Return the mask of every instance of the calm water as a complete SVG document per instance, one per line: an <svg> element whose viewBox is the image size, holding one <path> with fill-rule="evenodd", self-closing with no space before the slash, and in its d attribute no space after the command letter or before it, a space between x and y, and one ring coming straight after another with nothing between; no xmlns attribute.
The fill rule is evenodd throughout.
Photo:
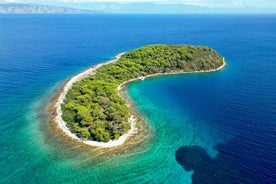
<svg viewBox="0 0 276 184"><path fill-rule="evenodd" d="M0 179L0 183L193 183L276 183L276 48L276 15L270 15L90 15L68 15L30 16L0 15L0 22ZM224 70L215 73L172 76L149 79L131 84L127 90L139 110L147 120L149 125L149 132L143 144L131 150L100 157L98 152L80 149L78 146L65 143L64 139L51 131L47 122L48 115L45 110L50 98L58 89L64 80L90 66L110 59L118 53L153 43L206 45L215 49L226 58L227 66Z"/></svg>

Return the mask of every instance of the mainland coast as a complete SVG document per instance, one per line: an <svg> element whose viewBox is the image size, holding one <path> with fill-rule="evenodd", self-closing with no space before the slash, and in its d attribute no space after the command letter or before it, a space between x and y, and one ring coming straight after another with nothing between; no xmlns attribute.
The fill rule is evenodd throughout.
<svg viewBox="0 0 276 184"><path fill-rule="evenodd" d="M101 142L89 140L85 140L80 138L76 135L70 131L62 117L62 109L61 107L65 99L66 95L75 83L89 76L96 74L97 70L103 66L113 63L117 62L126 52L116 55L114 59L94 66L72 77L64 83L58 94L53 98L52 103L50 109L52 116L52 120L65 135L71 139L78 142L89 146L103 148L109 148L113 147L122 146L128 141L131 141L130 137L133 137L138 134L141 130L143 126L140 121L142 118L132 109L130 109L131 115L128 121L130 128L127 133L123 134L116 140L110 140L107 142ZM214 69L193 71L180 71L172 72L156 73L143 76L143 80L148 78L161 76L166 75L184 74L195 73L199 73L214 72L220 70L224 68L226 64L223 57L223 61L222 65ZM125 93L125 89L128 84L134 81L141 80L141 77L137 77L126 81L117 86L117 91L120 97L126 100L128 108L132 108L132 103Z"/></svg>

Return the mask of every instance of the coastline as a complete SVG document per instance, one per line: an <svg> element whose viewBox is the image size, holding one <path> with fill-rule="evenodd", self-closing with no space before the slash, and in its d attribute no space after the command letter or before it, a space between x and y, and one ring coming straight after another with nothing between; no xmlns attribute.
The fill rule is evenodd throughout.
<svg viewBox="0 0 276 184"><path fill-rule="evenodd" d="M70 138L86 145L94 147L107 148L115 147L123 145L128 139L138 133L139 129L140 129L137 125L137 116L132 109L131 112L131 116L128 120L131 127L129 131L121 136L120 136L118 140L111 140L107 142L100 142L88 140L83 140L78 137L69 130L62 118L62 114L61 105L63 102L67 93L73 85L74 83L79 81L91 75L95 74L95 71L102 66L113 63L118 61L125 52L124 52L116 55L114 59L94 66L72 77L66 81L56 99L55 98L53 104L54 112L54 123L56 123L60 130L62 130L65 135ZM223 64L219 67L215 69L198 71L185 72L183 71L163 73L151 74L143 77L147 78L156 77L166 75L184 74L195 73L201 73L214 72L220 70L225 67L226 64L223 58ZM131 82L136 81L141 79L137 77L124 82L117 86L117 91L120 96L126 100L129 107L131 107L131 103L121 91Z"/></svg>
<svg viewBox="0 0 276 184"><path fill-rule="evenodd" d="M95 74L95 71L102 66L113 63L119 60L120 58L125 52L116 55L114 59L94 66L72 77L66 82L61 90L57 99L54 106L55 110L55 116L54 120L57 124L58 126L66 135L72 139L90 146L99 147L105 148L114 147L121 145L131 136L137 132L137 128L135 126L135 120L134 115L131 115L131 116L128 120L131 126L131 129L125 134L119 137L119 139L113 141L111 140L105 143L106 142L100 142L88 140L83 140L78 137L69 130L62 118L62 114L61 105L63 102L67 93L69 90L73 85L75 83L91 75Z"/></svg>
<svg viewBox="0 0 276 184"><path fill-rule="evenodd" d="M218 71L224 68L226 64L226 63L223 59L223 64L219 67L215 69L206 70L196 71L187 72L183 71L173 72L161 73L157 73L144 76L143 75L144 79L155 77L167 75L173 75L184 74L201 73L208 73ZM117 87L117 90L120 91L129 83L135 81L142 80L138 77L136 78L134 78L124 82Z"/></svg>

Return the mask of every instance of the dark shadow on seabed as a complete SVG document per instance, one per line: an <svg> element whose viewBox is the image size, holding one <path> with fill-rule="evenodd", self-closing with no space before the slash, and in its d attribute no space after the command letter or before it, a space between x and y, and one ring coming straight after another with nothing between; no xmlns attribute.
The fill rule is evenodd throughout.
<svg viewBox="0 0 276 184"><path fill-rule="evenodd" d="M259 183L257 184L268 183L273 183L274 178L266 178L265 174L269 173L262 173L264 165L261 158L258 158L258 154L252 155L247 155L247 149L252 149L247 147L246 148L237 140L233 140L225 144L220 144L215 147L219 153L217 155L214 159L210 158L205 149L198 146L183 146L178 149L175 154L175 157L178 163L187 171L193 171L192 180L192 184L218 184L222 183L227 184L252 184Z"/></svg>

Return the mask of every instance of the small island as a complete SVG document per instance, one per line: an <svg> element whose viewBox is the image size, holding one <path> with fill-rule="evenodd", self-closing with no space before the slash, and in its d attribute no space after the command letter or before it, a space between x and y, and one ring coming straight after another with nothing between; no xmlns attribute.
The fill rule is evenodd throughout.
<svg viewBox="0 0 276 184"><path fill-rule="evenodd" d="M135 132L134 117L126 99L120 92L123 86L132 81L139 80L143 80L149 77L162 75L201 72L209 72L219 70L225 66L224 58L212 49L204 46L172 45L158 44L145 46L119 55L113 60L106 63L95 66L72 78L65 84L56 104L56 112L57 110L56 121L58 124L67 135L89 145L105 147L117 146L123 143L127 137Z"/></svg>

